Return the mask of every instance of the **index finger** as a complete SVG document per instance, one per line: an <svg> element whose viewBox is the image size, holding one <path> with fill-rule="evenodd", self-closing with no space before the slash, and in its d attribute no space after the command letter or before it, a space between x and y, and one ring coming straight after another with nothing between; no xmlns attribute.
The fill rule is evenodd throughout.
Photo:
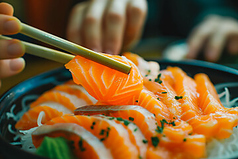
<svg viewBox="0 0 238 159"><path fill-rule="evenodd" d="M139 38L142 32L143 26L145 21L147 10L147 5L146 0L131 0L128 5L127 10L126 26L124 36L123 44L124 49L127 49L133 45Z"/></svg>
<svg viewBox="0 0 238 159"><path fill-rule="evenodd" d="M104 34L103 41L103 51L104 53L115 54L119 54L120 49L122 45L122 39L124 34L125 20L126 12L126 8L128 1L126 0L112 0L114 1L110 1L110 3L108 7L108 9L105 16L104 31L103 36Z"/></svg>

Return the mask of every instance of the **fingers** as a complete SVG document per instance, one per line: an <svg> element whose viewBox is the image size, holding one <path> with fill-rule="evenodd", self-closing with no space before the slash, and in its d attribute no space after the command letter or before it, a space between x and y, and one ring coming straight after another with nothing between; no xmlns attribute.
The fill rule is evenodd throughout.
<svg viewBox="0 0 238 159"><path fill-rule="evenodd" d="M189 58L196 58L198 54L202 47L204 47L204 54L205 60L212 62L214 62L218 61L221 56L221 55L226 44L228 44L227 49L228 47L228 51L232 54L238 54L238 21L235 20L230 18L224 17L212 16L214 17L210 17L199 26L195 30L191 35L188 42L189 46L189 52L187 56Z"/></svg>
<svg viewBox="0 0 238 159"><path fill-rule="evenodd" d="M221 55L223 49L225 45L226 37L227 39L227 34L225 32L221 31L220 32L216 32L218 33L212 35L209 40L206 47L204 53L205 51L205 60L212 62L214 62L218 61Z"/></svg>
<svg viewBox="0 0 238 159"><path fill-rule="evenodd" d="M23 56L25 51L24 45L23 45L17 40L0 40L0 49L1 47L0 59L3 59L14 58Z"/></svg>
<svg viewBox="0 0 238 159"><path fill-rule="evenodd" d="M85 3L80 3L75 6L72 11L70 16L67 28L67 38L71 41L78 44L83 45L83 41L82 34L83 30L82 29L82 24L84 17L85 11L88 5L88 2L83 2Z"/></svg>
<svg viewBox="0 0 238 159"><path fill-rule="evenodd" d="M107 0L93 0L87 9L84 20L83 21L83 27L82 25L84 32L83 31L84 42L84 46L98 52L102 52L101 40L102 38L102 23L103 17L107 4Z"/></svg>
<svg viewBox="0 0 238 159"><path fill-rule="evenodd" d="M103 47L103 52L110 54L119 54L119 53L122 43L124 33L125 25L126 12L127 0L114 0L109 4L108 9L105 16L104 22L104 26Z"/></svg>
<svg viewBox="0 0 238 159"><path fill-rule="evenodd" d="M212 34L207 44L205 51L205 59L209 61L214 62L218 61L221 56L221 55L226 44L229 39L231 44L235 42L230 40L233 40L229 38L232 36L238 35L238 24L235 20L227 18L222 21L222 22L216 29L214 34ZM229 46L234 48L235 48L236 51L236 46Z"/></svg>
<svg viewBox="0 0 238 159"><path fill-rule="evenodd" d="M15 34L19 32L21 28L20 21L16 18L11 16L0 14L0 34L8 35Z"/></svg>
<svg viewBox="0 0 238 159"><path fill-rule="evenodd" d="M7 3L1 2L0 5L0 14L3 14L11 16L13 15L13 11L14 11L12 6L11 5Z"/></svg>
<svg viewBox="0 0 238 159"><path fill-rule="evenodd" d="M123 44L126 46L128 46L135 42L140 36L142 28L144 23L147 10L147 5L146 0L92 0L87 2L81 3L75 6L71 14L67 31L67 37L69 40L79 44L96 51L101 52L112 54L119 54Z"/></svg>
<svg viewBox="0 0 238 159"><path fill-rule="evenodd" d="M20 72L24 69L25 65L25 62L23 58L18 58L14 59L10 59L4 60L0 60L0 79L8 77L16 74Z"/></svg>
<svg viewBox="0 0 238 159"><path fill-rule="evenodd" d="M123 44L125 49L130 48L133 44L137 42L141 34L145 20L147 11L147 4L145 0L131 0L128 5L127 10L126 26L124 35L124 39Z"/></svg>
<svg viewBox="0 0 238 159"><path fill-rule="evenodd" d="M218 19L215 15L214 17L207 18L207 19L193 30L189 38L188 43L189 47L189 51L187 57L192 59L197 57L199 52L200 52L205 42L214 31L214 27L215 28L218 26L219 18Z"/></svg>

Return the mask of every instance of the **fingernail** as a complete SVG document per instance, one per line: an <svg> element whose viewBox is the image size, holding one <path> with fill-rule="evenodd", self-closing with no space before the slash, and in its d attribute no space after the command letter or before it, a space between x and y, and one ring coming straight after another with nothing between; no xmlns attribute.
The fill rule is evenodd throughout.
<svg viewBox="0 0 238 159"><path fill-rule="evenodd" d="M23 55L23 47L20 43L16 42L12 42L14 43L9 44L7 48L8 54L12 56L13 57L17 57Z"/></svg>
<svg viewBox="0 0 238 159"><path fill-rule="evenodd" d="M12 59L10 62L10 69L15 72L20 72L24 67L25 63L23 58L18 58L16 59Z"/></svg>
<svg viewBox="0 0 238 159"><path fill-rule="evenodd" d="M3 29L7 32L13 34L18 33L20 31L20 27L19 22L15 19L11 18L13 19L10 19L4 23Z"/></svg>

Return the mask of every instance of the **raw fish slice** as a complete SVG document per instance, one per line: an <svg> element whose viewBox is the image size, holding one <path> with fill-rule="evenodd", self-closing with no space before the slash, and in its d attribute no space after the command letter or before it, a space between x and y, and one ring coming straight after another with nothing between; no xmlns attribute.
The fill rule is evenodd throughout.
<svg viewBox="0 0 238 159"><path fill-rule="evenodd" d="M173 75L175 80L174 88L178 96L182 97L182 99L178 99L179 102L181 102L182 113L182 119L188 122L193 127L193 131L196 133L205 135L208 138L215 136L215 134L218 128L218 122L213 115L202 115L202 111L199 109L198 104L198 94L196 90L197 86L194 80L191 78L184 72L179 68L177 67L168 67L167 70L172 72Z"/></svg>
<svg viewBox="0 0 238 159"><path fill-rule="evenodd" d="M30 106L31 108L39 105L42 103L47 102L55 102L65 106L68 109L72 112L79 106L81 105L85 105L87 103L83 100L78 98L77 96L69 94L65 92L58 91L54 91L50 90L41 95L37 100L32 103L31 104Z"/></svg>
<svg viewBox="0 0 238 159"><path fill-rule="evenodd" d="M200 93L199 100L199 105L205 114L213 113L218 112L226 112L226 113L238 115L238 108L226 108L222 105L218 95L214 86L207 75L202 73L198 74L196 74L195 77L194 76L196 82L199 87L197 88L199 95Z"/></svg>
<svg viewBox="0 0 238 159"><path fill-rule="evenodd" d="M163 133L166 137L167 138L174 143L182 143L184 139L185 138L189 135L192 134L193 130L192 126L185 122L185 121L179 120L181 121L174 121L174 125L170 124L165 124L165 126L163 130Z"/></svg>
<svg viewBox="0 0 238 159"><path fill-rule="evenodd" d="M156 119L156 120L158 123L159 124L161 120L166 119L164 120L169 120L171 119L171 115L168 108L167 108L165 104L164 104L160 101L157 98L153 93L145 89L143 89L140 94L135 96L126 103L126 104L133 105L137 105L141 106L146 109L150 112L155 115Z"/></svg>
<svg viewBox="0 0 238 159"><path fill-rule="evenodd" d="M143 87L143 80L141 75L139 71L135 65L131 61L126 58L122 56L102 54L105 56L107 56L126 64L130 65L132 67L129 75L120 72L82 57L78 56L65 65L67 69L69 69L72 74L75 83L80 84L86 89L88 93L101 102L104 102L112 104L121 104L122 100L124 101L139 93Z"/></svg>
<svg viewBox="0 0 238 159"><path fill-rule="evenodd" d="M128 120L122 119L121 117L117 117L114 121L123 125L126 130L127 128L129 135L129 137L131 141L135 146L136 144L137 149L139 153L140 158L146 158L146 154L148 146L148 144L142 141L146 141L146 139L142 132L141 133L141 129L135 124L134 124ZM106 119L113 120L113 118L112 117L108 117L102 116L100 117L105 117Z"/></svg>
<svg viewBox="0 0 238 159"><path fill-rule="evenodd" d="M60 91L62 91L70 94L73 95L77 96L79 99L84 100L87 105L94 104L98 101L88 93L81 85L71 84L63 84L65 85L60 85L56 86L53 90Z"/></svg>
<svg viewBox="0 0 238 159"><path fill-rule="evenodd" d="M76 109L74 113L77 115L88 115L103 114L108 116L120 118L124 119L129 120L134 123L138 126L140 130L149 141L149 143L151 143L150 138L157 135L156 131L155 131L157 126L157 122L156 122L154 114L153 114L144 108L139 106L133 105L116 106L104 105L89 105L91 106L87 106L81 107Z"/></svg>
<svg viewBox="0 0 238 159"><path fill-rule="evenodd" d="M41 123L43 124L47 122L53 118L60 116L64 115L62 114L64 113L60 112L57 110L47 106L38 106L36 107L30 108L21 118L17 123L16 122L15 128L19 130L27 130L31 128L36 127L38 126L37 121L38 117L40 113L40 112L44 112L44 114L42 118Z"/></svg>
<svg viewBox="0 0 238 159"><path fill-rule="evenodd" d="M149 147L147 151L147 159L172 159L173 157L173 153L167 149L163 147L159 147L153 148L155 147ZM177 158L175 159L179 159L181 158Z"/></svg>
<svg viewBox="0 0 238 159"><path fill-rule="evenodd" d="M144 80L144 85L147 89L155 94L160 100L162 102L167 106L172 116L172 118L180 119L182 114L181 105L179 101L174 98L177 96L177 95L175 91L173 89L169 84L168 82L162 79L162 83L160 83L146 79L145 77ZM163 77L163 74L160 76Z"/></svg>
<svg viewBox="0 0 238 159"><path fill-rule="evenodd" d="M53 109L58 110L58 111L63 113L64 115L67 114L72 114L72 110L69 110L68 108L61 104L57 102L51 101L48 101L41 103L38 105L32 107L32 108L40 106L47 106Z"/></svg>
<svg viewBox="0 0 238 159"><path fill-rule="evenodd" d="M204 114L208 114L213 113L219 111L224 111L225 109L221 103L217 93L214 86L211 82L208 76L202 73L194 75L194 78L197 84L197 90L200 96L199 97L199 106L203 111Z"/></svg>
<svg viewBox="0 0 238 159"><path fill-rule="evenodd" d="M128 158L137 159L139 155L138 151L136 147L130 140L128 130L123 127L122 125L117 123L113 120L109 120L104 118L93 116L88 116L77 115L73 116L64 116L52 119L52 120L46 123L46 125L53 125L57 123L74 123L79 125L86 129L88 131L89 131L103 142L106 147L111 151L113 158Z"/></svg>
<svg viewBox="0 0 238 159"><path fill-rule="evenodd" d="M184 71L177 67L168 67L167 70L172 72L173 75L175 80L174 90L175 90L179 98L180 97L183 99L179 99L177 98L180 103L181 101L181 106L183 114L182 119L186 121L187 120L191 118L201 114L202 113L200 109L198 107L198 94L196 88L197 86L195 82L191 77L187 76L187 75Z"/></svg>
<svg viewBox="0 0 238 159"><path fill-rule="evenodd" d="M160 71L161 75L160 79L164 82L166 81L166 83L172 87L174 86L175 82L174 76L173 76L172 72L165 69Z"/></svg>
<svg viewBox="0 0 238 159"><path fill-rule="evenodd" d="M193 135L186 137L184 140L184 144L182 144L182 148L184 151L184 153L192 156L195 158L205 158L206 156L206 139L204 135Z"/></svg>
<svg viewBox="0 0 238 159"><path fill-rule="evenodd" d="M237 113L231 113L236 109L225 108L221 103L215 88L209 78L206 74L200 73L201 74L196 74L194 78L198 86L197 88L199 95L200 93L199 100L199 106L203 111L204 114L209 114L213 113L214 117L218 122L218 128L216 132L216 138L222 139L223 138L227 138L231 135L233 131L233 127L237 125L238 120Z"/></svg>
<svg viewBox="0 0 238 159"><path fill-rule="evenodd" d="M158 63L153 61L147 61L143 59L143 58L136 54L130 52L127 52L123 53L123 55L124 56L128 59L132 61L138 68L143 77L147 77L151 79L155 79L159 73L160 67Z"/></svg>
<svg viewBox="0 0 238 159"><path fill-rule="evenodd" d="M63 137L67 139L72 145L70 146L74 147L73 151L77 158L92 159L99 159L103 158L107 159L111 159L113 158L109 149L107 149L103 143L96 137L91 133L84 128L76 124L72 123L57 123L53 125L43 125L37 128L32 134L32 138L35 146L38 147L42 142L45 136L54 137Z"/></svg>
<svg viewBox="0 0 238 159"><path fill-rule="evenodd" d="M230 136L233 132L233 128L237 125L238 121L238 116L235 114L230 114L226 112L216 112L215 114L214 112L214 117L218 122L218 128L215 134L215 137L219 139L222 139L230 137Z"/></svg>
<svg viewBox="0 0 238 159"><path fill-rule="evenodd" d="M172 143L168 141L164 140L161 140L161 145L165 145L163 146L159 146L155 148L156 147L150 147L147 151L147 159L152 159L156 158L163 159L169 159L167 158L174 159L196 159L205 158L206 156L206 138L202 135L193 135L185 137L183 143Z"/></svg>

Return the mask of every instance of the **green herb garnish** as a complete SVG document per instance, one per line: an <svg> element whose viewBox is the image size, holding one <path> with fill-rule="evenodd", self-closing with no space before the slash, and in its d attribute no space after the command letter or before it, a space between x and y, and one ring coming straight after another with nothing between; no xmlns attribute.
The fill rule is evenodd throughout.
<svg viewBox="0 0 238 159"><path fill-rule="evenodd" d="M183 96L175 96L175 99L178 100L183 98Z"/></svg>
<svg viewBox="0 0 238 159"><path fill-rule="evenodd" d="M131 121L134 121L134 118L133 117L129 117L130 122Z"/></svg>
<svg viewBox="0 0 238 159"><path fill-rule="evenodd" d="M148 140L143 139L142 141L144 144L148 143Z"/></svg>
<svg viewBox="0 0 238 159"><path fill-rule="evenodd" d="M157 137L151 137L152 145L155 147L157 147L159 143L159 138Z"/></svg>

